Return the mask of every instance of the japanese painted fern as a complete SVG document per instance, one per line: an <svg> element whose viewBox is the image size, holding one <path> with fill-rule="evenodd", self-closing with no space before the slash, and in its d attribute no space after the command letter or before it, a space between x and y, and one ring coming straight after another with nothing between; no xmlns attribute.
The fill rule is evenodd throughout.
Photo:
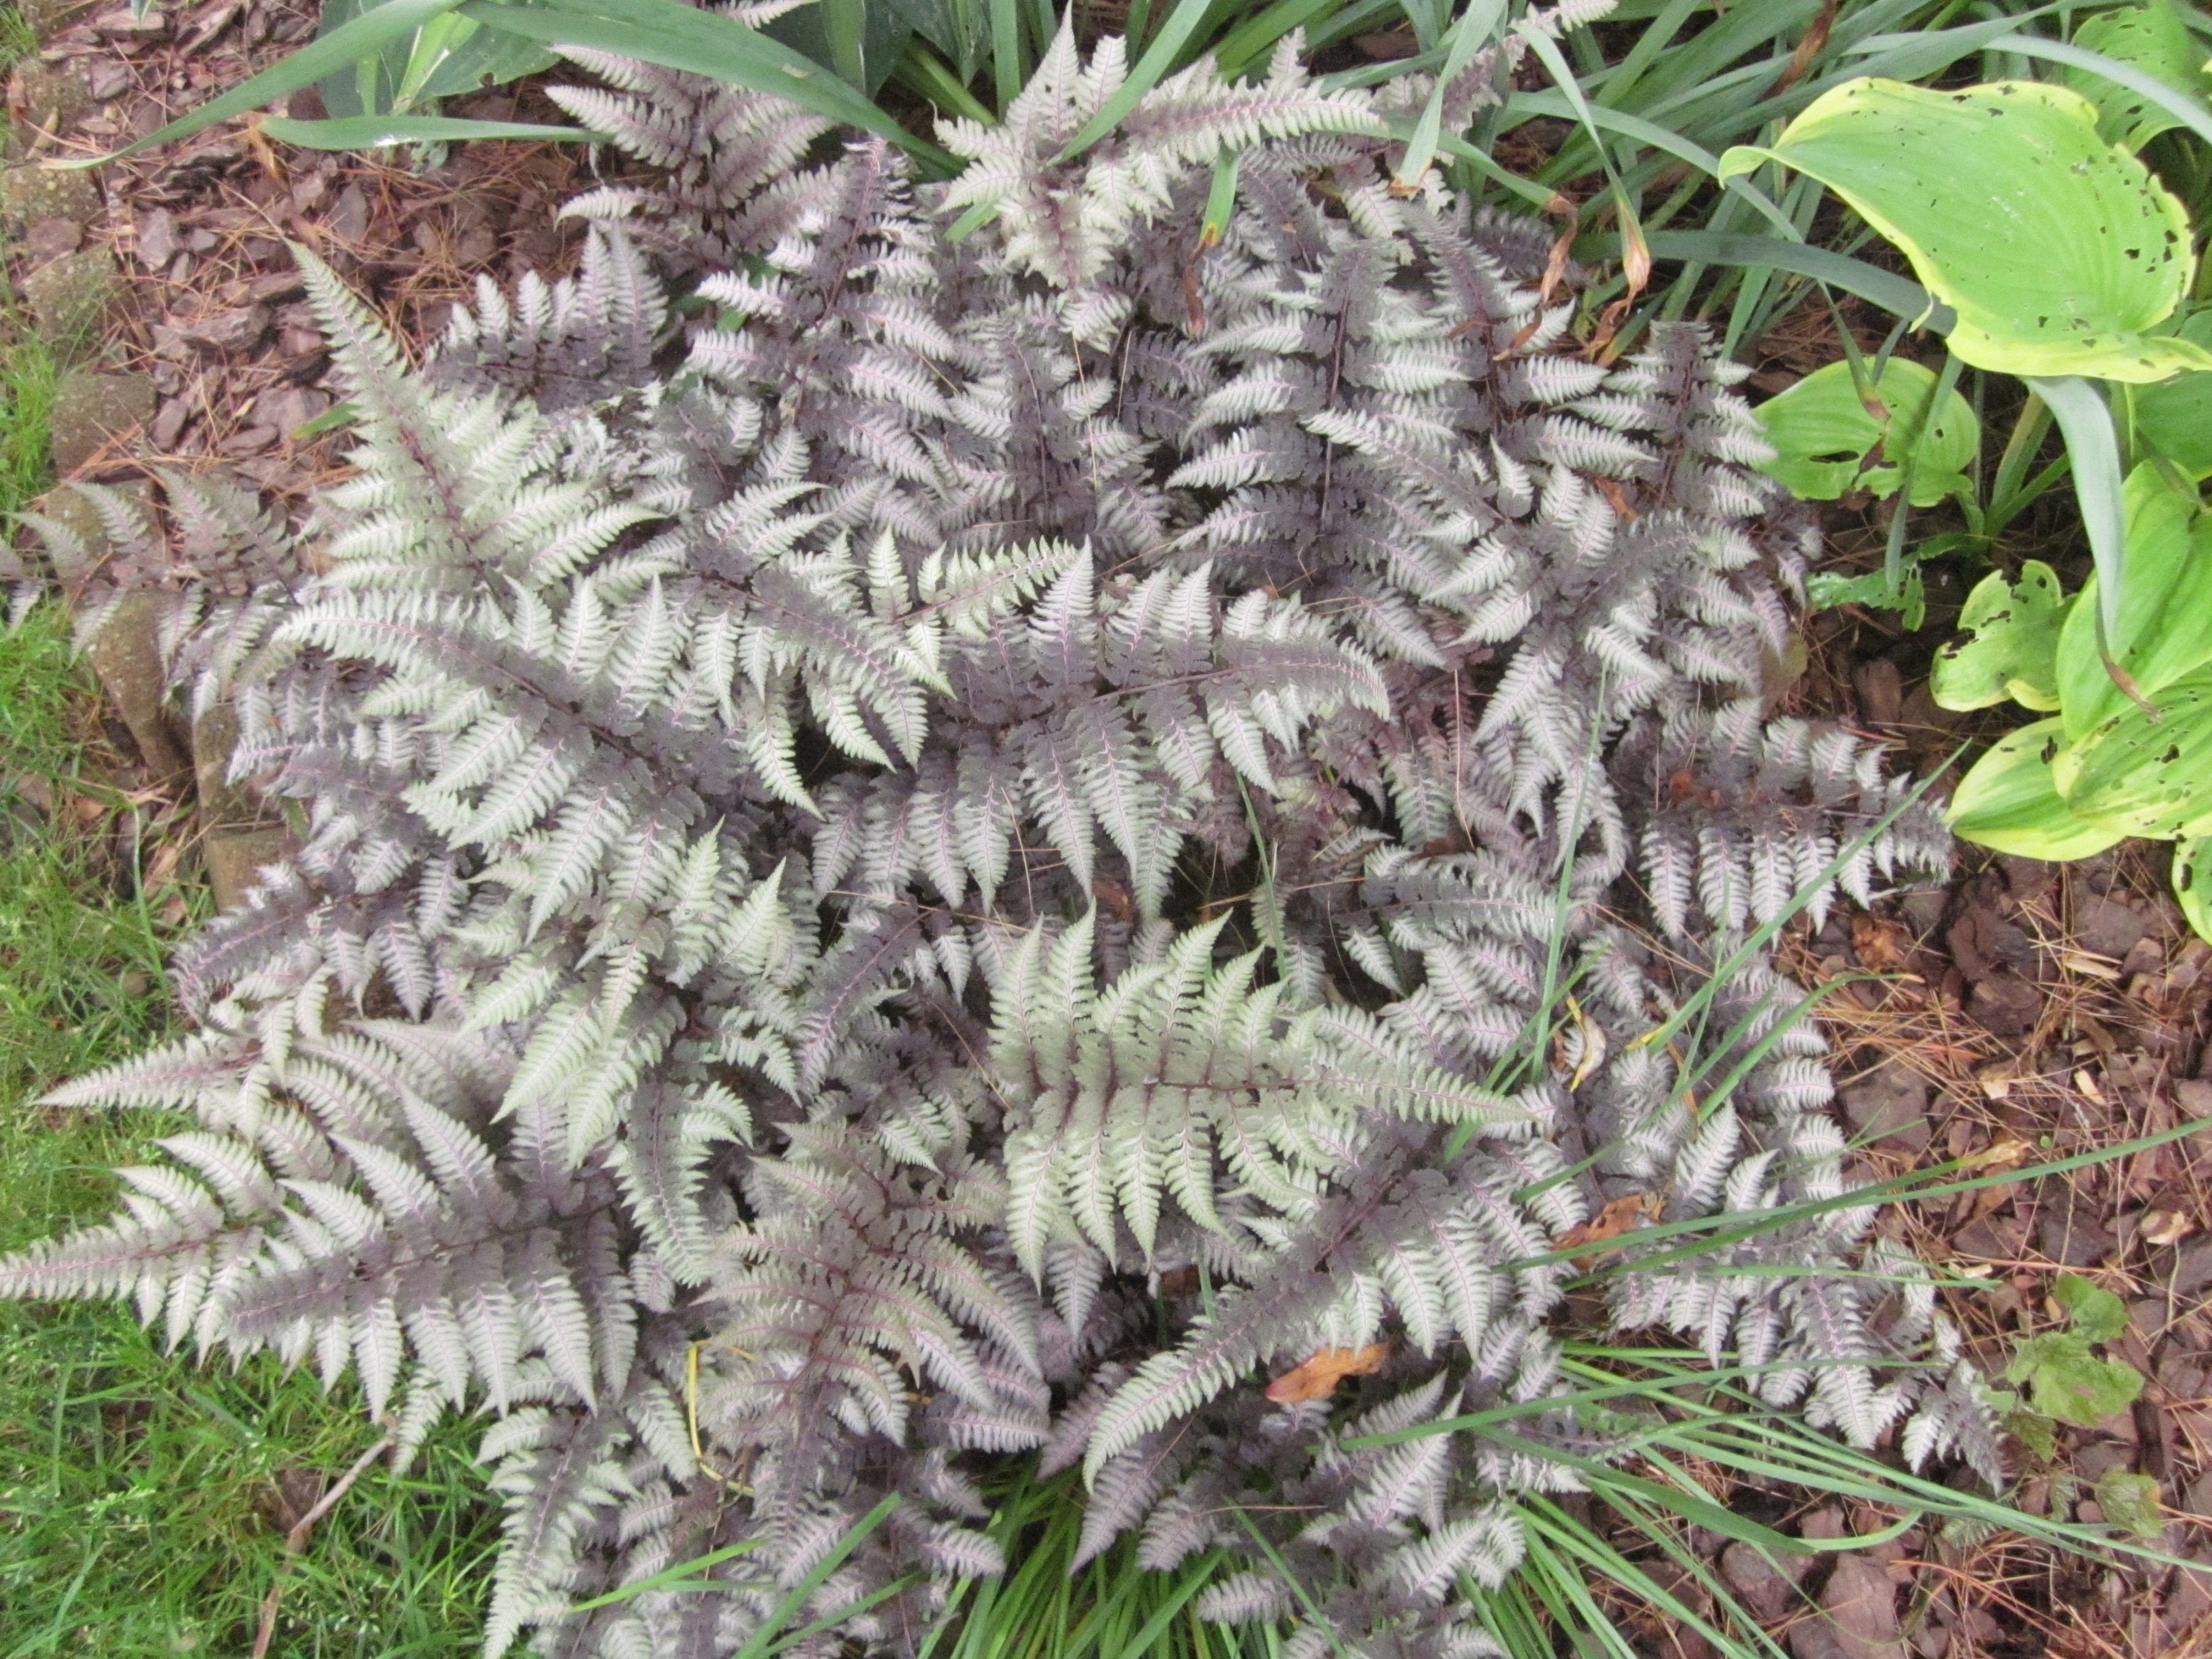
<svg viewBox="0 0 2212 1659"><path fill-rule="evenodd" d="M324 574L177 602L178 678L239 708L238 771L289 806L301 848L179 963L191 1036L55 1097L191 1112L109 1224L22 1253L0 1272L14 1296L129 1296L176 1341L311 1361L413 1438L442 1410L489 1411L483 1455L511 1514L491 1595L490 1644L572 1655L729 1654L886 1495L890 1514L811 1595L809 1650L908 1645L959 1577L999 1568L976 1481L984 1455L1031 1451L1089 1480L1088 1551L1136 1527L1155 1565L1215 1547L1247 1559L1200 1611L1296 1620L1295 1652L1480 1653L1463 1588L1512 1569L1517 1490L1563 1487L1610 1443L1556 1407L1563 1236L1616 1196L1656 1194L1668 1218L1783 1206L1843 1190L1818 1040L1783 1021L1763 957L1720 990L1706 1045L1639 1042L1714 963L1842 860L1844 891L1945 859L1942 836L1849 733L1761 715L1761 653L1779 653L1807 532L1754 472L1756 426L1697 332L1669 326L1618 369L1577 356L1534 226L1467 213L1437 179L1395 195L1381 94L1321 91L1288 46L1255 85L1181 76L1079 161L1060 152L1121 76L1118 42L1083 64L1065 35L1003 126L946 135L975 166L950 187L918 188L884 144L846 146L775 100L610 59L570 108L666 175L580 201L593 226L580 276L483 296L418 374L319 264L302 259L360 424L356 475L323 499ZM1881 1366L1928 1339L1928 1297L1884 1305L1860 1265L1865 1209L1796 1218L1683 1266L1613 1277L1618 1323L1679 1329L1863 1444L1916 1407L1915 1452L1988 1440L1967 1382L1941 1397ZM1381 1344L1347 1423L1261 1387L1318 1349ZM1521 1402L1510 1437L1462 1431L1363 1449L1346 1437ZM571 1606L735 1543L752 1546L686 1582L571 1615ZM260 550L269 526L179 483L171 509ZM1200 231L1221 153L1236 151L1236 206L1218 242ZM1472 107L1510 75L1500 50L1451 91ZM1739 1076L1727 1099L1692 1101L1682 1066ZM945 228L969 204L996 221L960 241ZM708 307L679 324L666 283Z"/></svg>

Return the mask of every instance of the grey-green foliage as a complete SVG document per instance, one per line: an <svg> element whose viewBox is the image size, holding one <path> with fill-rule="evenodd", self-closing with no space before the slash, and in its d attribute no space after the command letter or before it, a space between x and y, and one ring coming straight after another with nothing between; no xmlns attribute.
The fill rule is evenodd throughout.
<svg viewBox="0 0 2212 1659"><path fill-rule="evenodd" d="M1340 1642L1419 1656L1481 1650L1460 1585L1511 1570L1516 1490L1576 1484L1547 1451L1607 1452L1565 1409L1382 1449L1345 1448L1326 1401L1275 1407L1258 1384L1322 1346L1391 1346L1357 1410L1382 1428L1556 1394L1557 1239L1616 1195L1662 1193L1668 1219L1837 1194L1842 1149L1816 1036L1788 1024L1764 958L1719 990L1706 1042L1639 1043L1662 1011L1903 799L1849 733L1761 714L1761 653L1778 653L1809 531L1749 465L1763 453L1733 368L1679 327L1619 368L1575 354L1568 302L1539 298L1547 233L1466 210L1439 185L1395 197L1370 94L1318 94L1287 48L1260 90L1189 76L1079 164L1056 153L1117 70L1063 41L1005 130L972 137L1000 222L951 240L945 191L917 191L882 143L835 148L814 121L768 98L609 59L610 89L557 95L662 173L580 202L593 227L578 276L483 296L416 374L321 265L304 264L360 424L356 475L321 501L326 574L258 588L216 653L182 629L178 668L234 696L246 735L234 767L290 805L301 849L181 964L191 1036L57 1097L191 1110L110 1224L17 1256L0 1280L15 1296L130 1295L179 1343L278 1351L359 1384L410 1441L445 1409L490 1411L483 1455L511 1516L490 1596L492 1644L601 1656L732 1651L885 1493L899 1501L791 1621L836 1618L809 1645L906 1646L960 1575L994 1571L975 1457L1028 1449L1091 1476L1086 1548L1139 1526L1155 1564L1215 1546L1250 1558L1208 1615L1297 1614L1302 1656ZM1944 1340L1929 1299L1857 1274L1867 1210L1796 1218L1683 1267L1615 1276L1618 1321L1681 1330L1863 1444L1916 1407L1915 1453L1991 1444L1969 1373L1942 1395L1884 1364ZM1947 856L1931 815L1908 810L1844 865L1847 892ZM1227 234L1208 247L1199 228L1221 142L1243 144ZM570 1605L741 1542L700 1578L567 1616ZM1747 1059L1729 1099L1688 1102L1680 1062ZM1492 52L1454 97L1491 98L1514 57ZM708 306L678 324L664 279Z"/></svg>

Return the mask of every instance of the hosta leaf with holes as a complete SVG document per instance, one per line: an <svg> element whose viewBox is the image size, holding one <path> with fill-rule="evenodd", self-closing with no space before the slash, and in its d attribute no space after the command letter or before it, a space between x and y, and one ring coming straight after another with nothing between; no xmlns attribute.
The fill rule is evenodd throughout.
<svg viewBox="0 0 2212 1659"><path fill-rule="evenodd" d="M2130 702L2058 750L2052 762L2053 780L2071 810L2092 823L2159 839L2212 833L2212 672L2202 672L2159 687L2151 710Z"/></svg>
<svg viewBox="0 0 2212 1659"><path fill-rule="evenodd" d="M2212 941L2212 835L2180 838L2174 851L2172 881L2174 893L2190 924L2200 936Z"/></svg>
<svg viewBox="0 0 2212 1659"><path fill-rule="evenodd" d="M2207 96L2206 48L2197 40L2170 0L2150 0L2150 3L2120 6L2088 14L2075 28L2072 43L2148 75L2185 97L2203 104ZM2100 136L2130 150L2139 150L2155 136L2184 125L2175 115L2136 89L2087 68L2066 65L2063 72L2065 83L2087 98L2096 107Z"/></svg>
<svg viewBox="0 0 2212 1659"><path fill-rule="evenodd" d="M1969 594L1958 622L1971 637L1948 644L1938 652L1931 672L1930 693L1941 707L1962 710L1990 707L2008 697L2032 709L2046 712L2058 708L2057 660L2060 630L2074 599L2063 594L2057 574L2040 561L2025 561L2017 581L2008 581L2000 571L1984 577Z"/></svg>
<svg viewBox="0 0 2212 1659"><path fill-rule="evenodd" d="M1971 366L2029 377L2084 376L2136 383L2155 381L2185 369L2212 369L2212 353L2191 342L2154 332L2180 305L2195 264L2191 228L2184 206L2134 155L2099 137L2094 106L2066 87L2015 81L1942 92L1869 76L1834 88L1796 117L1771 147L1735 147L1721 158L1723 179L1773 160L1824 183L1905 253L1923 285L1958 314L1948 345Z"/></svg>
<svg viewBox="0 0 2212 1659"><path fill-rule="evenodd" d="M2008 733L1973 764L1954 793L1946 819L1951 830L1963 838L2004 852L2041 860L2062 860L2085 857L2114 845L2130 832L2124 827L2102 825L2079 815L2057 790L2051 763L2065 743L2063 723L2054 716Z"/></svg>
<svg viewBox="0 0 2212 1659"><path fill-rule="evenodd" d="M1875 379L1869 364L1864 386L1856 380L1850 362L1828 363L1759 407L1759 412L1778 454L1760 469L1804 499L1832 499L1860 488L1883 498L1899 489L1907 449L1915 455L1911 496L1914 506L1930 506L1954 494L1966 495L1972 488L1963 471L1978 452L1981 429L1969 403L1953 390L1932 416L1926 411L1937 382L1935 374L1918 363L1893 357Z"/></svg>
<svg viewBox="0 0 2212 1659"><path fill-rule="evenodd" d="M2059 705L2069 738L2077 738L2130 709L2141 712L2138 696L2158 705L2166 687L2212 662L2212 520L2203 513L2194 490L2177 486L2161 469L2146 463L2130 474L2124 487L2124 577L2118 621L2100 643L2096 627L2100 578L2093 572L2062 625L2057 654ZM2105 667L2100 643L2131 682L2124 688Z"/></svg>

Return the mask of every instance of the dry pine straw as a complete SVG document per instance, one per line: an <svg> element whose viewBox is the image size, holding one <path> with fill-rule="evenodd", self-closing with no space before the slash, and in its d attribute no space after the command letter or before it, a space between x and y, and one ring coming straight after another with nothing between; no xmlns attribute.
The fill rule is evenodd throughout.
<svg viewBox="0 0 2212 1659"><path fill-rule="evenodd" d="M334 155L274 146L245 121L225 123L182 143L108 164L100 173L106 206L84 238L111 251L129 294L109 323L111 356L152 377L160 401L149 429L93 459L83 475L115 482L156 464L228 466L297 511L333 461L338 444L294 441L292 432L329 407L324 351L286 243L299 242L332 263L403 341L431 337L481 272L509 281L528 269L555 277L571 267L579 234L556 220L559 204L590 183L578 150L550 143L467 145L426 172L366 155ZM132 25L127 9L91 15L46 41L33 72L65 80L60 122L17 134L18 154L39 159L100 155L270 64L313 32L317 8L295 0L222 1L149 15L148 26ZM66 231L52 225L13 252L17 282L38 262L72 251ZM487 93L465 112L551 119L541 100Z"/></svg>

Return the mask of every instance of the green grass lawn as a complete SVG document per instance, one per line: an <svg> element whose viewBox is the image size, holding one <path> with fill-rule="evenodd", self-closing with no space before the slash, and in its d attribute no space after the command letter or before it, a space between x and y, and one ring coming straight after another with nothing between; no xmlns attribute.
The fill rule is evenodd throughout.
<svg viewBox="0 0 2212 1659"><path fill-rule="evenodd" d="M0 1306L0 1659L41 1654L245 1653L281 1559L287 1503L303 1508L375 1437L349 1389L326 1398L310 1374L285 1375L265 1355L236 1370L167 1352L123 1305ZM116 849L126 807L88 776L88 746L75 734L94 720L89 684L67 647L66 620L49 605L0 642L0 756L16 786L0 820L0 1248L10 1248L112 1207L116 1164L133 1163L165 1126L147 1114L63 1113L35 1103L45 1086L157 1041L170 1019L161 963L170 935L204 905L179 889L138 893ZM457 1654L473 1650L494 1518L468 1455L474 1430L450 1424L404 1480L379 1466L315 1531L284 1589L276 1654L365 1656Z"/></svg>
<svg viewBox="0 0 2212 1659"><path fill-rule="evenodd" d="M281 1563L286 1525L376 1438L349 1389L326 1398L311 1374L288 1376L265 1355L238 1369L167 1352L122 1304L0 1305L0 1659L40 1655L246 1655ZM162 976L165 951L207 908L190 860L163 860L150 823L101 778L98 703L58 605L46 603L0 641L0 1249L9 1249L113 1207L116 1166L145 1160L150 1140L170 1127L149 1114L62 1112L36 1103L53 1083L142 1050L163 1036L173 1018ZM430 1656L475 1652L496 1519L470 1456L477 1425L444 1426L404 1479L380 1465L361 1480L313 1533L285 1583L273 1655ZM52 363L18 328L0 290L0 526L44 482ZM0 74L24 43L14 12L0 12Z"/></svg>

